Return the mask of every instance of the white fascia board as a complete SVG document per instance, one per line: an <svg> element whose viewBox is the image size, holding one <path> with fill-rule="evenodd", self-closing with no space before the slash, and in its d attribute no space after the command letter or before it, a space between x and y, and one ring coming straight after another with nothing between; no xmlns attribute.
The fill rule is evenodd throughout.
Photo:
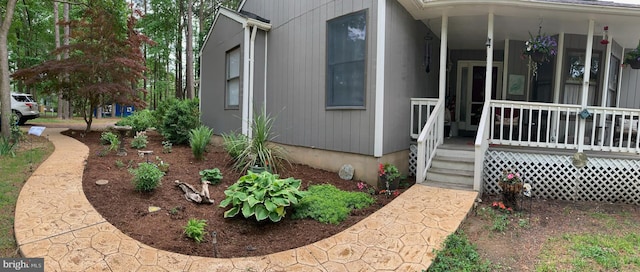
<svg viewBox="0 0 640 272"><path fill-rule="evenodd" d="M210 37L216 25L218 20L221 15L229 18L243 25L243 28L246 24L247 19L243 17L237 13L226 8L221 6L215 18L204 40L203 45L200 49L199 54L202 55L202 52Z"/></svg>

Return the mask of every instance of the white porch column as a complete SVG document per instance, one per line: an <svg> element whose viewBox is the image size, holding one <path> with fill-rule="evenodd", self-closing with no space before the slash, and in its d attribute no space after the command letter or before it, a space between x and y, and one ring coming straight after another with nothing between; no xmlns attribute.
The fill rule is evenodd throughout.
<svg viewBox="0 0 640 272"><path fill-rule="evenodd" d="M594 26L595 22L592 18L589 22L589 25L586 48L583 79L583 83L581 95L581 105L583 109L587 107L590 77L592 54L593 44L594 30ZM577 139L578 143L578 152L583 152L584 144L584 138L586 122L586 119L579 118L579 130Z"/></svg>
<svg viewBox="0 0 640 272"><path fill-rule="evenodd" d="M560 96L562 85L562 75L564 71L562 67L564 56L564 43L565 33L561 31L558 35L558 43L557 52L554 70L555 72L554 78L553 97L553 104L560 104ZM559 136L558 123L556 119L556 113L552 111L551 116L551 124L549 129L550 133L551 142L557 142Z"/></svg>
<svg viewBox="0 0 640 272"><path fill-rule="evenodd" d="M384 91L385 79L384 77L385 73L385 45L386 35L385 31L386 19L386 0L377 0L377 20L376 59L376 65L375 63L376 70L375 74L376 78L375 83L375 113L374 117L375 121L374 128L374 156L380 158L383 154L383 140L384 128L383 124L384 118L384 103L385 89Z"/></svg>
<svg viewBox="0 0 640 272"><path fill-rule="evenodd" d="M443 14L442 18L441 35L439 73L439 94L438 99L444 106L446 94L447 63L448 43L448 15ZM441 107L441 114L439 114L438 123L438 127L441 129L438 129L438 142L442 143L444 139L444 112L446 109L446 107Z"/></svg>
<svg viewBox="0 0 640 272"><path fill-rule="evenodd" d="M485 103L489 103L492 99L491 94L493 81L492 83L493 59L493 45L494 39L493 41L494 31L494 14L489 12L488 20L487 41L488 41L486 49L487 58L486 61L486 65L485 88Z"/></svg>

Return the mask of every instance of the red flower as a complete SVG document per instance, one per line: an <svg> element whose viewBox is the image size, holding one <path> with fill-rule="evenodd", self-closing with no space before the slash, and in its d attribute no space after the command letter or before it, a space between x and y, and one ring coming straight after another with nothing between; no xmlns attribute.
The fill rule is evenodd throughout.
<svg viewBox="0 0 640 272"><path fill-rule="evenodd" d="M500 209L506 209L506 206L501 202L498 203Z"/></svg>
<svg viewBox="0 0 640 272"><path fill-rule="evenodd" d="M399 190L398 192L397 190L393 192L393 195L397 197L400 193L399 194Z"/></svg>
<svg viewBox="0 0 640 272"><path fill-rule="evenodd" d="M498 202L494 201L492 204L492 207L498 207Z"/></svg>
<svg viewBox="0 0 640 272"><path fill-rule="evenodd" d="M384 166L381 162L379 165L379 176L383 176L385 173Z"/></svg>

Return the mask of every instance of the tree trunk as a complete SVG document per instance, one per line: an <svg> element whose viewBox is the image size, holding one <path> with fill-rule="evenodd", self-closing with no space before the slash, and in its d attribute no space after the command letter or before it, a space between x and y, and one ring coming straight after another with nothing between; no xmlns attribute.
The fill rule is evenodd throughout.
<svg viewBox="0 0 640 272"><path fill-rule="evenodd" d="M0 100L0 104L5 106L1 108L1 124L0 129L2 134L7 140L10 136L11 101L10 94L11 90L10 83L8 61L8 57L7 38L13 16L14 11L17 0L8 0L2 24L0 27L0 94L1 92Z"/></svg>
<svg viewBox="0 0 640 272"><path fill-rule="evenodd" d="M193 46L193 35L192 10L193 0L188 0L188 4L186 13L187 17L187 21L186 23L187 27L186 36L186 90L187 98L192 99L195 97L194 90L194 81L193 68L194 64L193 61L194 57Z"/></svg>
<svg viewBox="0 0 640 272"><path fill-rule="evenodd" d="M176 57L175 68L176 74L175 78L176 88L176 99L184 99L183 77L182 72L183 71L182 66L182 58L183 54L182 49L182 41L183 43L182 35L184 23L184 7L183 0L179 0L179 20L177 20L178 24L177 38L176 47L176 53L175 51Z"/></svg>
<svg viewBox="0 0 640 272"><path fill-rule="evenodd" d="M69 15L69 11L70 5L68 2L64 2L63 7L63 14L65 23L64 28L64 32L63 45L68 47L70 40L70 29L69 22L70 20ZM62 119L71 119L73 115L71 108L71 104L69 100L63 100L62 106L59 104L59 110L63 109L62 110ZM66 49L63 56L64 60L69 58L69 53ZM65 77L65 82L69 79Z"/></svg>

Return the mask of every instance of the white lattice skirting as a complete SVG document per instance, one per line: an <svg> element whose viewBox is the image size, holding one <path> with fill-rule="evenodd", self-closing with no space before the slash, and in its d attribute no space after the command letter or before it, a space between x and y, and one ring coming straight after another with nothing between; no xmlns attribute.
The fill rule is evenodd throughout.
<svg viewBox="0 0 640 272"><path fill-rule="evenodd" d="M504 169L513 169L522 174L525 182L531 183L533 190L533 197L549 199L614 202L640 205L640 160L589 157L588 163L586 167L579 169L572 166L572 156L542 154L522 153L488 150L485 157L483 178L484 192L491 194L498 194L500 190L497 182Z"/></svg>

